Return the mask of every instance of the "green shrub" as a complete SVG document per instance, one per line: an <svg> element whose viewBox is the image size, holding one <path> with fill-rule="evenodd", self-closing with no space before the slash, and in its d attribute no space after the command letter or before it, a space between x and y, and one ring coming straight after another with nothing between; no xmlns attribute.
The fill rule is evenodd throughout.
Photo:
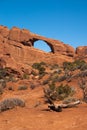
<svg viewBox="0 0 87 130"><path fill-rule="evenodd" d="M61 82L67 79L67 76L65 75L61 76L58 78L59 83L60 82Z"/></svg>
<svg viewBox="0 0 87 130"><path fill-rule="evenodd" d="M76 60L73 62L64 62L63 65L64 70L68 70L73 71L77 69L81 69L82 70L87 69L87 63L83 60Z"/></svg>
<svg viewBox="0 0 87 130"><path fill-rule="evenodd" d="M19 85L18 90L25 90L29 88L26 86L20 86Z"/></svg>
<svg viewBox="0 0 87 130"><path fill-rule="evenodd" d="M37 76L37 74L33 69L31 72L32 75Z"/></svg>
<svg viewBox="0 0 87 130"><path fill-rule="evenodd" d="M44 67L40 67L39 70L39 74L43 74L45 72L45 68Z"/></svg>
<svg viewBox="0 0 87 130"><path fill-rule="evenodd" d="M39 80L43 78L43 75L44 77L46 73L44 72L41 74L39 74Z"/></svg>
<svg viewBox="0 0 87 130"><path fill-rule="evenodd" d="M11 77L13 78L9 80L12 82L17 82L19 80L14 77Z"/></svg>
<svg viewBox="0 0 87 130"><path fill-rule="evenodd" d="M87 78L85 77L80 77L80 80L78 82L79 86L82 90L83 94L83 101L87 103Z"/></svg>
<svg viewBox="0 0 87 130"><path fill-rule="evenodd" d="M70 96L74 96L73 95L75 91L74 89L67 84L65 85L62 84L56 87L54 83L50 83L52 84L49 84L49 87L45 89L44 90L45 97L48 101L57 100L63 100L68 97Z"/></svg>
<svg viewBox="0 0 87 130"><path fill-rule="evenodd" d="M55 90L55 83L53 81L50 85L49 83L49 89L53 91Z"/></svg>
<svg viewBox="0 0 87 130"><path fill-rule="evenodd" d="M58 64L54 64L51 66L51 70L56 69L60 68L59 67L59 65Z"/></svg>
<svg viewBox="0 0 87 130"><path fill-rule="evenodd" d="M65 85L61 84L60 86L56 88L56 91L59 99L62 100L72 94L73 94L74 91L73 90L68 84Z"/></svg>
<svg viewBox="0 0 87 130"><path fill-rule="evenodd" d="M49 88L45 88L43 89L44 91L44 95L47 103L48 102L49 104L50 100L52 103L53 100L57 100L57 94L55 90L55 88L52 88L55 86L51 87L51 89ZM52 89L53 89L53 90L52 91Z"/></svg>
<svg viewBox="0 0 87 130"><path fill-rule="evenodd" d="M83 60L75 60L74 63L77 67L79 69L80 69L87 63Z"/></svg>
<svg viewBox="0 0 87 130"><path fill-rule="evenodd" d="M58 74L57 73L53 73L51 76L52 83L53 82L57 82L59 78Z"/></svg>
<svg viewBox="0 0 87 130"><path fill-rule="evenodd" d="M41 66L41 64L39 63L35 63L31 66L35 69L39 69Z"/></svg>
<svg viewBox="0 0 87 130"><path fill-rule="evenodd" d="M43 67L44 63L45 62L41 62L39 63L34 63L32 66L33 68L38 70L40 75L45 74L45 68Z"/></svg>
<svg viewBox="0 0 87 130"><path fill-rule="evenodd" d="M43 62L40 62L41 67L43 64L45 67L46 63L42 61Z"/></svg>
<svg viewBox="0 0 87 130"><path fill-rule="evenodd" d="M6 77L7 73L6 69L4 68L0 68L0 79L2 79Z"/></svg>
<svg viewBox="0 0 87 130"><path fill-rule="evenodd" d="M64 62L63 65L64 70L74 71L76 69L76 65L72 62Z"/></svg>
<svg viewBox="0 0 87 130"><path fill-rule="evenodd" d="M25 106L25 102L22 100L18 98L10 98L6 99L0 102L0 112L5 111L9 109L11 109L15 107L16 106L24 107Z"/></svg>
<svg viewBox="0 0 87 130"><path fill-rule="evenodd" d="M85 63L85 64L81 66L81 71L83 71L87 70L87 63Z"/></svg>
<svg viewBox="0 0 87 130"><path fill-rule="evenodd" d="M0 81L0 95L3 94L4 90L4 89L6 86L6 81L2 79Z"/></svg>
<svg viewBox="0 0 87 130"><path fill-rule="evenodd" d="M25 73L23 75L23 79L29 79L29 75Z"/></svg>

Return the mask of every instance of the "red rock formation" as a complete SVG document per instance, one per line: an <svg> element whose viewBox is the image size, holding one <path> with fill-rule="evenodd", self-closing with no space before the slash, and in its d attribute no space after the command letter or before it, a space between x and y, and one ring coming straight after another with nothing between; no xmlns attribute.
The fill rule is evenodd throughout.
<svg viewBox="0 0 87 130"><path fill-rule="evenodd" d="M87 46L80 46L76 48L76 58L82 59L86 61L87 61Z"/></svg>
<svg viewBox="0 0 87 130"><path fill-rule="evenodd" d="M9 66L15 68L19 68L24 67L28 68L30 63L31 65L34 62L44 61L50 63L60 63L64 61L71 61L73 60L75 55L75 51L74 48L58 40L56 40L48 38L32 33L29 31L25 29L20 29L16 27L13 27L10 31L7 27L1 26L0 27L0 58L1 58L6 62L6 66ZM46 53L37 49L33 48L35 41L39 41L37 40L41 40L47 43L50 47L52 52L50 53ZM87 54L87 46L85 51L85 49L77 48L76 53L76 55L78 55L84 52L84 55Z"/></svg>
<svg viewBox="0 0 87 130"><path fill-rule="evenodd" d="M76 49L76 54L79 55L83 56L87 56L87 46L81 46L77 48Z"/></svg>
<svg viewBox="0 0 87 130"><path fill-rule="evenodd" d="M32 33L25 29L20 30L19 28L15 27L14 27L10 30L3 26L0 26L0 35L1 33L0 38L2 41L3 39L2 37L6 38L11 41L19 42L20 43L27 46L33 46L35 41L41 40L47 43L50 47L53 53L59 53L61 54L73 56L74 55L74 51L73 47L72 47L68 45L66 45L60 41L52 39L46 38L42 36L35 34Z"/></svg>

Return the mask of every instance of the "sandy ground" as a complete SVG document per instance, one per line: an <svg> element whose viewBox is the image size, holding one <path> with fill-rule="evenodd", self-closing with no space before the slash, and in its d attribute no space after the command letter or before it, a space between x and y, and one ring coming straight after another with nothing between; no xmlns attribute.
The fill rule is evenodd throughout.
<svg viewBox="0 0 87 130"><path fill-rule="evenodd" d="M6 92L3 96L4 98L13 97L18 97L25 100L26 104L27 105L23 108L18 107L4 112L0 113L0 130L87 130L87 104L81 104L77 106L79 107L63 109L63 111L61 112L48 111L47 109L47 105L45 104L43 104L43 96L42 98L43 92L41 88L37 88L33 90L28 90L9 92L10 93ZM36 105L39 104L39 106ZM35 107L36 106L38 107Z"/></svg>

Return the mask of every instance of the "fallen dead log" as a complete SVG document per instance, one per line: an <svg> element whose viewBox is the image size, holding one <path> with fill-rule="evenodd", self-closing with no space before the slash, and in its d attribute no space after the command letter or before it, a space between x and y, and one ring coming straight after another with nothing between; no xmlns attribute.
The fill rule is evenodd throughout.
<svg viewBox="0 0 87 130"><path fill-rule="evenodd" d="M77 101L66 104L60 104L59 106L63 108L69 108L74 107L82 102L79 100L77 100Z"/></svg>
<svg viewBox="0 0 87 130"><path fill-rule="evenodd" d="M57 112L61 112L63 108L69 108L74 107L81 103L81 101L79 100L76 101L71 103L65 104L52 104L48 105L48 108L51 108L49 109Z"/></svg>
<svg viewBox="0 0 87 130"><path fill-rule="evenodd" d="M49 105L48 108L51 108L49 109L57 112L61 112L62 111L62 107L61 106L57 106L57 107L53 105Z"/></svg>

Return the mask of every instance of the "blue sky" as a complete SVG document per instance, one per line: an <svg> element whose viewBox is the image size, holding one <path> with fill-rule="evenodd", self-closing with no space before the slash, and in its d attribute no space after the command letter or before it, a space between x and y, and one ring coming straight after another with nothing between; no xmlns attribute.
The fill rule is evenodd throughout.
<svg viewBox="0 0 87 130"><path fill-rule="evenodd" d="M57 39L62 41L67 44L69 44L75 48L78 46L87 46L87 0L0 0L0 25L4 25L9 27L10 29L12 26L16 26L20 28L25 28L30 30L31 32L39 34L49 38ZM44 47L42 45L41 47L44 48ZM46 47L45 47L46 50L48 48Z"/></svg>

